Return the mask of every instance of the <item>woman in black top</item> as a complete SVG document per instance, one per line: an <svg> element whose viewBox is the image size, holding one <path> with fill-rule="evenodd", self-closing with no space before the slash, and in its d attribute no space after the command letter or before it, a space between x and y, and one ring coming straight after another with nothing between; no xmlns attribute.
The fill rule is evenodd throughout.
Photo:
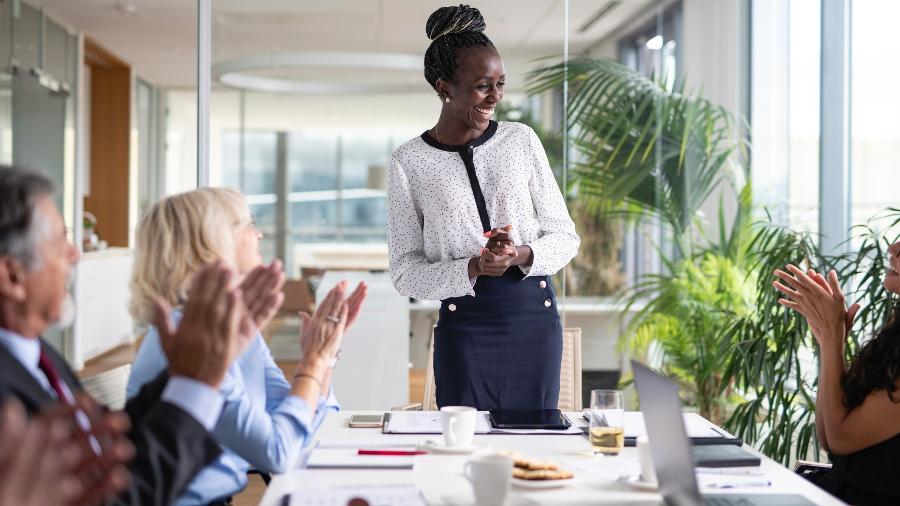
<svg viewBox="0 0 900 506"><path fill-rule="evenodd" d="M829 473L816 481L819 485L848 503L863 505L898 505L900 501L900 395L900 308L896 308L888 322L875 337L862 346L848 368L844 362L844 349L847 335L859 306L855 303L847 310L836 274L832 269L825 277L811 270L807 272L789 264L786 271L776 270L774 274L784 282L774 281L772 285L788 297L778 301L783 305L798 311L806 318L820 349L820 371L816 405L816 428L818 441L829 453L834 466ZM895 294L900 294L900 241L889 246L889 268L884 281L885 288Z"/></svg>

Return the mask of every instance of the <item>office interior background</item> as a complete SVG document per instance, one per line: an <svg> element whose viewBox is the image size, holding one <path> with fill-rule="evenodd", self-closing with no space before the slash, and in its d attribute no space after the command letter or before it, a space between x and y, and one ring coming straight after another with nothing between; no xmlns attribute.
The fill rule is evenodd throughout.
<svg viewBox="0 0 900 506"><path fill-rule="evenodd" d="M752 336L767 354L755 363L730 324L770 312L774 294L762 293L770 275L751 260L766 244L745 239L740 255L725 246L745 228L750 236L768 226L783 227L798 238L795 262L805 258L804 244L823 257L869 248L858 265L878 270L881 238L895 238L900 159L900 99L892 31L900 13L900 3L889 0L496 0L472 3L481 10L508 72L507 89L499 119L524 121L539 131L583 240L579 256L555 279L565 326L581 328L582 390L628 382L627 357L639 355L681 382L686 403L745 436L784 463L799 457L821 457L809 439L811 404L803 394L814 388L815 349L804 329L789 328L793 342L765 330ZM373 289L359 322L347 337L334 384L345 409L378 409L419 399L438 304L401 297L392 287L387 270L385 191L391 150L435 124L441 104L422 76L426 18L444 2L432 0L343 0L327 2L200 0L1 0L0 9L0 117L0 162L42 168L58 182L58 202L74 242L85 250L72 285L79 312L74 326L49 336L76 368L97 373L96 361L130 348L143 333L126 313L134 227L143 210L160 198L205 184L231 186L245 194L261 232L263 260L282 258L289 278L302 281L298 304L342 278L366 279ZM657 184L645 200L596 191L590 178L626 169L601 155L616 128L588 123L575 113L579 92L598 76L566 62L619 61L628 85L651 83L659 93L651 113L629 117L622 139L644 132L681 132L714 151L691 151L673 173L662 140L634 152ZM277 361L297 360L297 319L285 315L265 333ZM687 308L719 308L705 319L660 302L662 291L675 289ZM710 116L705 123L672 120L678 97ZM641 215L602 212L605 197L617 209L641 210ZM212 88L198 87L198 70L210 72ZM204 28L210 29L209 62L202 57ZM680 229L671 222L672 208L688 216ZM208 21L198 17L198 3L211 5ZM762 387L749 385L748 377L775 381ZM692 177L713 167L712 180ZM552 75L563 76L557 84L540 87ZM648 279L669 283L646 289ZM859 340L874 323L863 321ZM761 394L777 389L778 400Z"/></svg>

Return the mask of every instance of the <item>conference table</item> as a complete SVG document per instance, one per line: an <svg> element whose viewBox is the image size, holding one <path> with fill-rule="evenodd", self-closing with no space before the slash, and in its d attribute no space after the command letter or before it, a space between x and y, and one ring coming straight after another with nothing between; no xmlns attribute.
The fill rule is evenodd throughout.
<svg viewBox="0 0 900 506"><path fill-rule="evenodd" d="M662 499L656 491L640 489L618 480L619 476L639 474L638 451L633 447L625 447L618 456L593 456L586 435L532 435L485 434L475 436L475 445L489 450L515 450L531 458L553 461L574 472L575 477L563 486L545 489L524 488L517 484L512 485L505 505L596 505L600 504L647 505L662 504ZM398 457L413 459L413 469L297 469L274 477L260 504L264 506L285 506L291 503L285 496L296 493L301 498L303 492L351 485L368 486L415 485L429 505L474 505L474 497L471 486L463 474L463 466L472 455L430 453L413 457ZM777 493L800 494L818 505L839 505L843 503L779 464L744 444L744 449L760 456L762 462L758 472L770 486L743 486L736 488L711 488L754 480L745 476L725 474L698 474L702 492L754 494ZM382 414L377 411L347 411L329 415L317 435L317 441L365 442L369 444L392 443L413 439L421 442L441 439L441 435L406 435L384 434L377 428L348 428L349 416L356 414ZM568 414L572 420L581 414Z"/></svg>

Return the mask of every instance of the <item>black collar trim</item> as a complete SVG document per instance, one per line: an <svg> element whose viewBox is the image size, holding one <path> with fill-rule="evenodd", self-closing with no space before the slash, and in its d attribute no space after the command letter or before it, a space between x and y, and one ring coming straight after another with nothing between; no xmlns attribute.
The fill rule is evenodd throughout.
<svg viewBox="0 0 900 506"><path fill-rule="evenodd" d="M421 138L428 144L433 147L444 151L457 152L463 151L468 148L478 147L488 141L496 132L498 125L497 121L491 120L488 126L480 136L463 145L450 145L442 143L433 138L429 130L422 133Z"/></svg>

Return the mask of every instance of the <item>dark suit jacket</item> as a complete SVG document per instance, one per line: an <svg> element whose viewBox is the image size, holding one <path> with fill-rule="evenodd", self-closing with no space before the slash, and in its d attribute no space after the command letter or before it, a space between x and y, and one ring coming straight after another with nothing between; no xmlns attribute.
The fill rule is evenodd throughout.
<svg viewBox="0 0 900 506"><path fill-rule="evenodd" d="M204 427L191 416L173 404L161 401L160 397L168 378L164 372L152 382L144 386L137 396L128 401L125 410L131 418L132 430L129 436L136 448L136 455L129 467L132 474L132 482L129 488L108 504L116 505L146 505L161 506L171 504L199 471L217 458L221 450ZM34 413L55 401L4 345L0 347L0 390L21 400L29 413ZM41 344L70 390L77 392L82 390L80 383L60 355L41 339Z"/></svg>

